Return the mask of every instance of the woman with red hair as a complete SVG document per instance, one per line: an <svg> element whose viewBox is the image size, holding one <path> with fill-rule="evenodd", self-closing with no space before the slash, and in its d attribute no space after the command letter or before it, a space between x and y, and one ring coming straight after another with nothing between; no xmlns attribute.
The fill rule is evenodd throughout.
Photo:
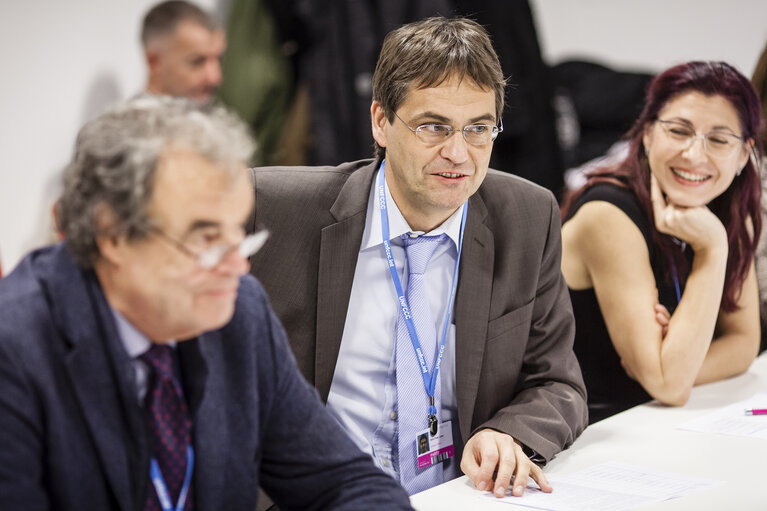
<svg viewBox="0 0 767 511"><path fill-rule="evenodd" d="M653 79L648 88L644 110L628 134L629 155L617 165L590 173L587 184L567 198L563 206L563 273L569 287L576 321L575 350L582 368L589 395L590 423L654 398L669 405L684 405L694 385L723 379L746 371L758 352L760 331L757 285L753 266L754 254L761 228L758 150L754 143L760 126L760 103L749 80L728 64L719 62L691 62L670 68Z"/></svg>

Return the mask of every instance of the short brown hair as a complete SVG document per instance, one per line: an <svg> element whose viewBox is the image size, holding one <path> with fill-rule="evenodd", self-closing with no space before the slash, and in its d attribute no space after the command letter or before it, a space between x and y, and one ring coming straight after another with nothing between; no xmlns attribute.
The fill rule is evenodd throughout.
<svg viewBox="0 0 767 511"><path fill-rule="evenodd" d="M385 37L373 78L373 100L380 103L389 121L393 121L395 111L405 100L410 87L425 88L437 86L454 75L461 79L467 76L478 85L495 93L496 113L497 121L501 118L504 105L505 80L498 57L493 48L488 32L475 21L465 18L433 17L405 25L392 31ZM376 144L376 156L383 157L385 150Z"/></svg>
<svg viewBox="0 0 767 511"><path fill-rule="evenodd" d="M151 8L144 17L141 32L141 40L145 49L153 41L174 31L179 23L183 21L191 21L202 26L212 32L221 29L219 22L211 15L196 5L183 0L168 0L160 3Z"/></svg>

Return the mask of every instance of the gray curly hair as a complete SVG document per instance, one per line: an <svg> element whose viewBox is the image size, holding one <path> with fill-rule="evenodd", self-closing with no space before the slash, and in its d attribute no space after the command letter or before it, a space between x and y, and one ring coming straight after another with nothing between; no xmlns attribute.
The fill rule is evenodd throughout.
<svg viewBox="0 0 767 511"><path fill-rule="evenodd" d="M143 96L121 104L86 124L78 134L73 160L64 171L63 191L56 207L59 228L65 237L67 246L81 266L89 268L99 256L97 237L125 235L129 239L139 239L147 236L149 224L147 209L152 196L155 169L159 158L167 150L173 148L191 150L232 174L243 169L255 150L255 142L244 123L235 115L219 105L201 105L189 99ZM97 212L106 205L113 214L114 223L106 233L98 223Z"/></svg>

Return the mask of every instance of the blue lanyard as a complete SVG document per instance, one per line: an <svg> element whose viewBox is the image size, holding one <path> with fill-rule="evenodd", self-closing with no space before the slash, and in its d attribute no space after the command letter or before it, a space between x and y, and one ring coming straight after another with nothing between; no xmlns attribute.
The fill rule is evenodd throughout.
<svg viewBox="0 0 767 511"><path fill-rule="evenodd" d="M377 185L378 191L378 204L380 211L382 226L382 237L389 271L398 295L398 302L409 333L410 339L421 368L422 376L427 394L431 400L428 412L430 425L436 435L436 409L434 399L436 384L444 351L456 287L464 232L467 214L468 200L463 206L462 216L457 254L452 284L448 299L448 307L437 357L435 361L434 371L430 374L415 328L393 257L389 239L390 233L385 191L385 160L380 165Z"/></svg>
<svg viewBox="0 0 767 511"><path fill-rule="evenodd" d="M156 459L152 457L150 463L150 476L163 511L182 511L184 507L190 486L194 462L193 446L187 445L187 463L185 477L175 508L172 505L167 486L158 465Z"/></svg>

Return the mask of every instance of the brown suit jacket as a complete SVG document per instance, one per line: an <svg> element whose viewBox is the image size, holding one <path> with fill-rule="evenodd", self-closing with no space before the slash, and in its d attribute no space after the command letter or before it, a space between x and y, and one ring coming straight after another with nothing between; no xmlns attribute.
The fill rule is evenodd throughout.
<svg viewBox="0 0 767 511"><path fill-rule="evenodd" d="M560 270L561 243L559 210L551 192L515 176L490 170L480 189L470 198L455 307L456 341L456 388L460 431L464 442L480 427L503 431L541 454L547 461L574 441L588 423L585 390L580 369L573 352L574 322L567 288ZM252 259L252 272L264 284L277 315L285 326L301 371L327 401L338 355L367 211L369 193L379 161L365 160L332 167L271 167L252 169L256 200L255 221L273 232L268 244Z"/></svg>

